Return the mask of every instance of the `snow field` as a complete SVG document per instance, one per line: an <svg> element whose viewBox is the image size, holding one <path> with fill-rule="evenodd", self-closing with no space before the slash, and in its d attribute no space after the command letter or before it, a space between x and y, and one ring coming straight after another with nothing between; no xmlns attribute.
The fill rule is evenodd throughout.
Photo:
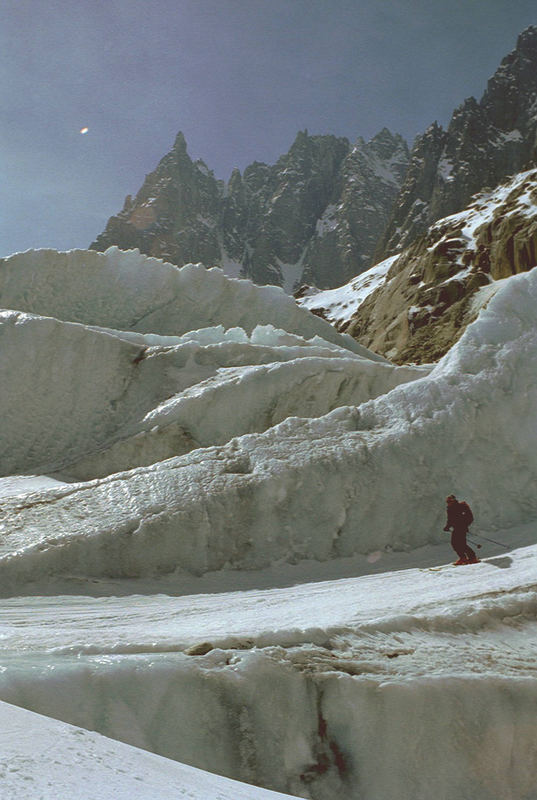
<svg viewBox="0 0 537 800"><path fill-rule="evenodd" d="M409 564L443 540L444 498L451 491L470 502L480 531L507 543L533 542L536 511L537 272L506 279L452 351L435 368L397 368L363 350L275 290L225 278L220 271L191 266L182 269L113 248L105 254L32 252L5 259L0 266L0 358L3 476L0 485L1 698L210 770L316 800L431 800L537 800L535 546L502 555L471 567L401 571L341 580L350 563ZM99 788L94 800L116 800L125 787L134 800L161 797L160 768L180 795L193 798L265 797L256 787L232 789L222 778L176 771L111 741L107 750L96 734L75 734L61 723L32 719L31 728L49 724L50 750L66 755L59 766L51 756L48 776L23 739L14 743L0 768L16 792L27 774L47 799L51 780L73 782L78 758L85 778ZM309 572L319 581L277 589L237 590L285 574L290 585ZM111 760L124 757L133 767L120 777ZM84 760L85 745L100 763ZM23 723L11 716L15 736ZM137 776L153 783L134 785Z"/></svg>
<svg viewBox="0 0 537 800"><path fill-rule="evenodd" d="M399 256L397 255L389 258L372 267L359 275L348 283L335 289L319 291L298 299L297 303L302 307L311 311L322 310L324 316L334 325L341 324L349 319L372 292L388 281L388 272Z"/></svg>
<svg viewBox="0 0 537 800"><path fill-rule="evenodd" d="M61 798L80 798L82 790L84 800L168 800L171 796L192 800L283 800L283 795L243 784L141 751L91 732L74 727L4 703L0 703L2 750L0 773L2 796L6 800L26 800L30 797L42 800L57 800Z"/></svg>
<svg viewBox="0 0 537 800"><path fill-rule="evenodd" d="M2 699L220 774L318 800L397 797L406 800L427 800L432 789L448 799L531 798L537 766L535 657L536 653L535 546L509 555L510 565L494 559L472 568L472 583L461 568L448 567L441 573L413 570L390 574L395 593L386 595L386 575L267 591L196 597L81 598L73 604L60 597L28 604L28 599L6 601L7 616L1 629L4 651L0 688ZM315 618L318 628L306 627Z"/></svg>

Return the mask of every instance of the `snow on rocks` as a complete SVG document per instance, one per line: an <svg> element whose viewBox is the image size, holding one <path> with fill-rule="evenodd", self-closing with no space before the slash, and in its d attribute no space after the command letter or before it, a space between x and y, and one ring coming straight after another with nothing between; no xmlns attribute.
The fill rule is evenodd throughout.
<svg viewBox="0 0 537 800"><path fill-rule="evenodd" d="M301 297L297 301L300 306L314 312L322 314L323 317L336 326L340 326L349 320L359 307L374 290L386 283L388 272L399 256L392 256L364 272L345 285L335 289L321 291L314 294Z"/></svg>
<svg viewBox="0 0 537 800"><path fill-rule="evenodd" d="M468 324L476 318L479 300L488 293L480 290L501 279L536 267L535 247L537 224L535 219L537 170L533 169L516 175L492 191L487 190L475 195L470 205L463 211L439 220L421 237L394 259L393 264L382 280L375 279L375 272L382 264L332 294L324 293L298 301L336 324L339 330L349 333L362 343L398 363L428 363L439 360L452 347ZM370 282L373 291L361 296L360 279ZM354 289L360 290L353 301Z"/></svg>
<svg viewBox="0 0 537 800"><path fill-rule="evenodd" d="M476 249L476 236L481 228L491 222L501 212L501 216L519 213L527 207L529 199L528 191L521 191L526 184L534 182L536 174L534 169L519 173L493 190L483 191L474 196L473 201L470 206L461 212L445 217L440 220L431 227L432 236L437 231L441 233L445 229L451 229L460 224L461 234L467 242L467 247ZM441 244L443 240L441 238L435 245Z"/></svg>

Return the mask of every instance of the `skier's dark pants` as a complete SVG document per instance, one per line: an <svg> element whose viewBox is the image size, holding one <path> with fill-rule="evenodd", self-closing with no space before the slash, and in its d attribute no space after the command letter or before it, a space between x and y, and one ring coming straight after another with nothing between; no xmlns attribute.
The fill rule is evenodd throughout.
<svg viewBox="0 0 537 800"><path fill-rule="evenodd" d="M466 541L466 537L468 530L467 528L454 528L451 537L451 544L460 559L472 560L476 559L476 554L468 545Z"/></svg>

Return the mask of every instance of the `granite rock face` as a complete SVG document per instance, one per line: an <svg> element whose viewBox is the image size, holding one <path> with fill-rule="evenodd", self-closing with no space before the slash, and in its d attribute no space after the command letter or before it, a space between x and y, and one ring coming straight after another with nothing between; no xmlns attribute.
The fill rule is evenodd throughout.
<svg viewBox="0 0 537 800"><path fill-rule="evenodd" d="M350 317L337 327L355 337L359 342L399 364L412 362L423 363L436 361L448 351L497 288L497 280L537 267L537 168L517 174L491 192L477 194L467 209L438 221L395 259L382 285L371 293Z"/></svg>
<svg viewBox="0 0 537 800"><path fill-rule="evenodd" d="M122 212L110 219L104 232L90 245L90 249L104 251L111 245L116 245L123 250L137 248L144 254L160 258L175 264L195 263L200 262L211 264L218 258L220 251L218 224L223 185L217 181L202 161L193 162L188 155L184 136L179 132L172 150L160 162L156 170L148 175L135 199L127 196Z"/></svg>
<svg viewBox="0 0 537 800"><path fill-rule="evenodd" d="M518 172L530 164L537 154L537 27L532 25L519 36L515 50L503 59L480 101L470 97L456 110L446 131L434 122L416 142L412 150L408 173L393 208L390 221L376 248L376 261L405 248L437 220L461 210L470 202L472 196L486 187L494 187L505 178Z"/></svg>
<svg viewBox="0 0 537 800"><path fill-rule="evenodd" d="M349 140L332 136L310 136L305 132L300 132L287 155L280 158L274 167L255 164L246 169L241 183L237 172L232 178L224 205L225 210L223 230L224 244L228 254L234 253L242 266L242 273L257 283L275 283L291 290L293 282L300 278L302 254L315 231L316 223L338 190L341 166L349 150ZM233 209L234 225L229 225L229 213Z"/></svg>
<svg viewBox="0 0 537 800"><path fill-rule="evenodd" d="M400 136L392 134L384 129L369 142L359 139L346 157L342 165L339 183L339 197L326 207L316 224L315 232L308 244L303 257L304 270L302 278L303 282L322 288L328 288L340 285L371 266L371 255L388 222L390 211L398 194L408 167L409 155L407 144Z"/></svg>
<svg viewBox="0 0 537 800"><path fill-rule="evenodd" d="M184 137L180 133L172 150L146 179L136 198L127 198L123 210L109 220L105 230L89 247L103 251L113 244L125 249L138 248L142 253L162 258L180 266L190 262L201 262L208 266L221 266L228 274L248 277L255 282L281 285L289 291L301 282L304 272L310 282L321 287L337 286L370 266L375 245L383 229L405 173L408 160L408 149L403 139L384 130L368 143L360 139L352 149L347 139L333 136L311 136L305 131L298 134L290 150L273 167L256 161L241 173L235 169L227 185L217 180L202 161L192 162L187 153Z"/></svg>

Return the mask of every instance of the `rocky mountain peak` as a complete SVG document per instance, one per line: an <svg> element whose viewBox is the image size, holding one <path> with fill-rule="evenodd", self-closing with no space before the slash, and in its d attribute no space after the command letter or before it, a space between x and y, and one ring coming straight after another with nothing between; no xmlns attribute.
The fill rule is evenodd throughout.
<svg viewBox="0 0 537 800"><path fill-rule="evenodd" d="M187 145L186 140L183 133L179 131L174 141L173 150L182 153L187 154Z"/></svg>
<svg viewBox="0 0 537 800"><path fill-rule="evenodd" d="M234 170L225 188L203 161L191 162L183 133L178 133L172 149L147 178L135 199L129 198L121 212L109 220L106 230L90 246L101 251L114 244L124 249L136 247L143 253L164 258L178 265L194 261L221 266L231 275L244 275L259 283L277 283L290 291L306 271L310 280L319 285L337 285L370 265L373 246L402 180L408 159L408 148L403 138L384 129L368 143L361 140L352 148L347 138L330 135L310 135L306 129L299 132L289 150L272 166L257 161L241 171ZM340 209L342 219L361 214L366 205L366 234L361 233L359 224L344 225L345 234L334 246L346 248L345 259L320 256L312 245L326 228L326 221L336 206Z"/></svg>
<svg viewBox="0 0 537 800"><path fill-rule="evenodd" d="M392 133L387 127L383 127L379 132L372 137L371 142L376 143L385 141L389 143L394 143L405 140L397 133Z"/></svg>
<svg viewBox="0 0 537 800"><path fill-rule="evenodd" d="M444 136L444 130L442 126L435 120L428 126L421 137L418 137L419 140L424 139L422 140L429 141L427 140L437 141L439 137Z"/></svg>
<svg viewBox="0 0 537 800"><path fill-rule="evenodd" d="M530 25L519 35L517 42L516 51L523 53L528 53L529 57L534 58L535 56L535 49L537 46L537 25Z"/></svg>
<svg viewBox="0 0 537 800"><path fill-rule="evenodd" d="M241 172L234 171L226 187L202 161L191 161L183 133L178 133L172 149L146 179L135 199L130 198L91 247L101 251L114 244L122 248L137 247L145 254L159 256L179 265L192 261L221 266L230 274L246 276L259 283L277 283L289 290L302 280L323 289L341 285L381 260L406 248L437 220L462 210L483 187L492 186L529 165L537 155L537 25L522 32L512 53L506 56L490 80L481 100L469 97L456 109L446 130L435 121L415 141L410 154L405 139L383 127L369 142L359 137L352 147L347 138L330 135L311 135L307 129L299 131L288 152L273 165L255 162Z"/></svg>
<svg viewBox="0 0 537 800"><path fill-rule="evenodd" d="M537 27L532 26L520 35L515 50L503 59L498 69L489 81L481 101L469 97L454 111L446 132L435 122L416 140L411 155L410 167L385 232L376 250L376 260L400 251L426 230L435 220L461 210L469 203L473 195L485 186L495 186L503 179L523 169L535 159L537 152Z"/></svg>
<svg viewBox="0 0 537 800"><path fill-rule="evenodd" d="M531 107L537 96L537 27L532 26L524 31L518 39L516 48L502 60L499 68L489 81L481 102L482 106L486 109L494 125L502 131L509 131L526 125L528 121L528 115L535 112Z"/></svg>
<svg viewBox="0 0 537 800"><path fill-rule="evenodd" d="M135 198L125 203L123 210L110 219L104 232L90 245L90 249L103 250L114 244L123 249L137 248L144 254L161 258L176 264L195 262L211 263L218 256L219 248L215 228L222 188L202 160L193 162L188 154L184 135L180 132L176 137L172 150L161 159L155 171L147 175L143 184Z"/></svg>
<svg viewBox="0 0 537 800"><path fill-rule="evenodd" d="M327 167L332 172L335 163L341 161L349 151L350 145L348 139L331 135L310 135L307 130L299 132L288 153L280 157L275 167L285 175L289 175L288 171L294 168L304 172L304 176L312 170Z"/></svg>
<svg viewBox="0 0 537 800"><path fill-rule="evenodd" d="M394 134L385 127L371 139L369 143L369 148L383 158L387 158L401 150L408 154L408 146L406 140L399 134ZM362 138L363 145L366 144Z"/></svg>

